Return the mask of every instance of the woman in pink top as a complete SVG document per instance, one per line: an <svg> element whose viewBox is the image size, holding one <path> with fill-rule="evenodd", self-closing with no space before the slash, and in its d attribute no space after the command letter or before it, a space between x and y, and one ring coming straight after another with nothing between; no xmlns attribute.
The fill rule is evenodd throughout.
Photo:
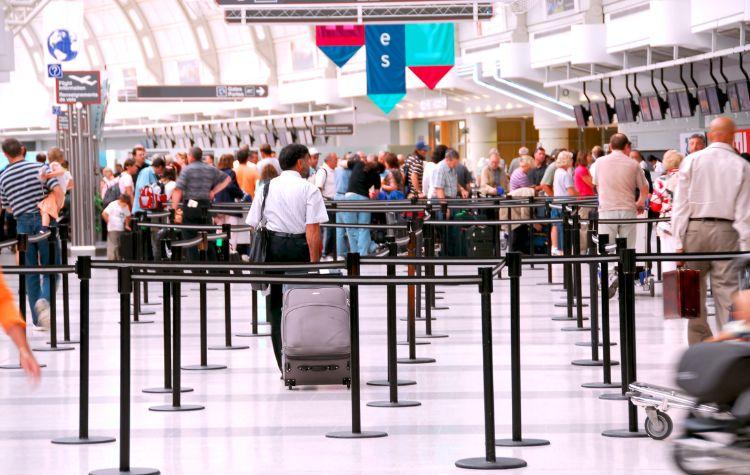
<svg viewBox="0 0 750 475"><path fill-rule="evenodd" d="M588 168L590 166L592 159L592 154L581 151L578 153L576 161L577 165L574 174L574 184L579 196L594 196L593 183L593 179Z"/></svg>

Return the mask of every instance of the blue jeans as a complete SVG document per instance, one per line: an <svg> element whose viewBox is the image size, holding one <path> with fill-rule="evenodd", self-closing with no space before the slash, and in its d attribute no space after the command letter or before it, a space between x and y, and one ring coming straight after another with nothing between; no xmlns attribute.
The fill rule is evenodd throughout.
<svg viewBox="0 0 750 475"><path fill-rule="evenodd" d="M370 229L366 228L346 228L347 236L349 240L349 244L352 252L357 252L361 256L365 256L369 254L372 241L371 240ZM347 224L371 224L371 213L367 212L346 212L342 214L343 222ZM348 193L344 196L346 200L359 200L366 201L370 199L355 193Z"/></svg>
<svg viewBox="0 0 750 475"><path fill-rule="evenodd" d="M25 278L26 280L26 290L29 303L34 324L38 324L38 316L35 307L36 302L42 298L50 301L51 289L56 276L51 275L27 274ZM25 259L25 265L30 266L44 266L50 264L49 248L47 242L43 241L38 243L29 243L27 249ZM41 229L41 218L40 214L36 212L26 213L16 217L18 234L26 234L31 237L40 233ZM59 241L56 245L56 255L58 263L60 262Z"/></svg>
<svg viewBox="0 0 750 475"><path fill-rule="evenodd" d="M346 240L346 228L336 228L336 248L338 257L345 257L349 250L349 246ZM343 216L344 213L336 213L336 223L342 224L344 223ZM345 195L340 193L336 193L334 200L335 201L345 200Z"/></svg>
<svg viewBox="0 0 750 475"><path fill-rule="evenodd" d="M566 236L564 236L563 227L562 223L557 223L553 225L557 230L558 249L561 251L565 251L565 240ZM550 219L558 219L562 218L562 211L559 209L551 208L550 213Z"/></svg>

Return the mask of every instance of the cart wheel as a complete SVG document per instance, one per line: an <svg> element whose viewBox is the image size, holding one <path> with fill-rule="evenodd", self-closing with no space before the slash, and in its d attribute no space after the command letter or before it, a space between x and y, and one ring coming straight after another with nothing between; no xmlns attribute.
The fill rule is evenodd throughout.
<svg viewBox="0 0 750 475"><path fill-rule="evenodd" d="M665 413L660 411L656 411L657 422L653 423L649 417L646 417L644 424L647 435L654 440L663 440L669 437L673 429L673 423L670 417Z"/></svg>
<svg viewBox="0 0 750 475"><path fill-rule="evenodd" d="M653 277L649 277L648 282L650 296L653 297L655 296L655 284L654 279Z"/></svg>

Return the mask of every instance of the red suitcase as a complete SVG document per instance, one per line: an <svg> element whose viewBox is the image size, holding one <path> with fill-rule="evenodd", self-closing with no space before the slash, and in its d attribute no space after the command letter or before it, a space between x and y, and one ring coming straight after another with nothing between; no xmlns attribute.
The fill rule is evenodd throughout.
<svg viewBox="0 0 750 475"><path fill-rule="evenodd" d="M691 319L699 317L701 301L700 294L700 272L696 270L681 268L674 271L665 272L663 275L663 307L665 319L675 319L680 318Z"/></svg>

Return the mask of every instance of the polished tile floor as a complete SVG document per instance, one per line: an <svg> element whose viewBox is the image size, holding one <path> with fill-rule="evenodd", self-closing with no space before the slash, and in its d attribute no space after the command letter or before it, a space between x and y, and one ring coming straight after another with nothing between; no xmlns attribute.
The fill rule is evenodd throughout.
<svg viewBox="0 0 750 475"><path fill-rule="evenodd" d="M229 369L209 372L182 372L183 384L196 390L183 395L183 403L204 404L204 411L181 413L154 413L148 407L169 402L169 395L142 394L141 389L162 383L162 330L159 306L148 306L157 314L144 317L157 323L132 326L132 418L131 465L159 468L166 474L334 473L345 474L415 473L420 474L460 473L453 463L460 458L483 456L483 414L479 296L474 288L445 287L438 304L450 309L435 311L434 331L451 335L417 347L417 355L437 358L437 364L399 366L399 377L416 380L418 385L399 388L402 399L421 401L420 407L391 409L366 407L365 402L387 399L388 389L362 385L362 428L387 431L387 438L363 440L334 440L324 437L328 431L346 429L350 421L350 394L340 386L287 391L279 380L268 338L237 338L233 341L251 346L245 351L209 351L209 362L226 364ZM523 457L529 464L524 473L629 474L638 472L676 473L670 459L670 443L641 439L630 440L603 438L600 431L627 426L626 403L597 399L604 391L579 388L582 383L601 379L601 368L572 367L571 360L589 357L589 350L573 343L587 339L587 333L561 331L568 323L550 321L550 317L564 314L566 309L553 306L565 295L538 284L546 279L546 271L525 269L522 284L523 435L550 439L549 447L497 449L498 456ZM51 438L75 434L78 420L78 350L57 353L36 353L46 366L41 384L33 390L19 371L0 371L0 471L3 475L76 474L117 466L119 443L95 446L62 446L50 444ZM118 436L119 325L115 274L95 270L91 294L91 375L90 434ZM685 324L661 320L659 290L656 297L637 296L638 379L658 384L672 385L674 364L685 345ZM493 301L496 428L498 437L510 436L510 369L508 281L497 281ZM386 377L385 289L372 287L361 290L362 381ZM199 362L198 293L190 283L183 299L183 364ZM223 301L221 291L209 291L209 344L220 344L223 337ZM249 289L233 288L233 323L235 331L249 331ZM78 336L78 283L71 280L71 310L74 336ZM12 362L15 357L6 338L0 339L0 362ZM48 335L30 332L34 345L43 345ZM617 304L612 303L613 336L617 334ZM475 268L455 268L452 273L475 273ZM155 284L151 286L151 300L158 301ZM398 322L402 340L406 323ZM406 347L400 346L400 356L406 356ZM555 269L555 280L559 280L562 271ZM16 277L8 278L15 288ZM619 381L617 367L612 374ZM367 272L383 272L372 267Z"/></svg>

